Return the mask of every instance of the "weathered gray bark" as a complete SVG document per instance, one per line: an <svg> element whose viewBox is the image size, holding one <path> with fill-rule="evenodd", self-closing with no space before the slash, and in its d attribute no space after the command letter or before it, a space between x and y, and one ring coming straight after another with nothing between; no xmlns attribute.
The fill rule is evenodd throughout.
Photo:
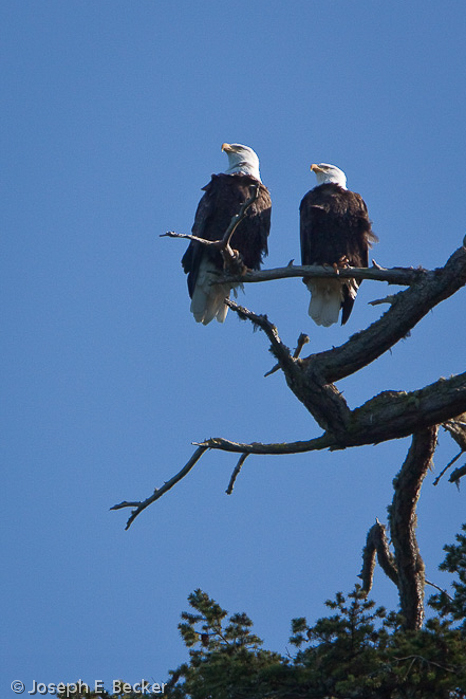
<svg viewBox="0 0 466 699"><path fill-rule="evenodd" d="M391 440L412 435L411 447L394 485L395 492L389 515L394 554L390 553L384 527L379 522L371 528L366 544L362 574L363 589L370 590L376 554L383 569L398 586L401 607L408 628L418 628L423 622L424 567L416 541L416 506L422 484L434 452L439 424L447 424L466 411L466 372L410 392L384 391L352 411L334 382L355 373L379 357L409 333L416 324L435 306L452 295L466 284L466 249L465 244L449 258L444 267L432 271L407 269L384 270L378 267L362 270L348 268L335 273L326 268L288 266L284 268L219 277L218 284L225 281L249 283L298 276L336 276L374 279L408 285L407 289L389 297L389 309L372 325L351 337L342 346L302 358L298 356L304 342L301 335L299 348L294 354L282 343L277 329L265 315L258 315L228 300L224 301L241 317L250 321L267 335L274 355L290 389L310 413L323 431L320 436L298 442L265 444L260 442L237 443L218 436L196 444L196 450L186 465L159 489L143 501L124 501L111 509L134 508L128 521L127 528L142 511L170 489L189 472L208 449L216 449L239 453L240 457L227 492L232 492L234 482L247 456L251 454L286 454L325 449L342 449ZM241 220L241 216L235 218L235 226ZM224 249L225 240L217 242Z"/></svg>

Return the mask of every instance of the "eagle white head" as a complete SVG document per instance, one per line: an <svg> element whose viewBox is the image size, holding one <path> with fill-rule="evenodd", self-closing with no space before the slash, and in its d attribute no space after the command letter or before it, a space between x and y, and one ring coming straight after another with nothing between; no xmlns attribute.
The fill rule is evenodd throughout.
<svg viewBox="0 0 466 699"><path fill-rule="evenodd" d="M331 183L336 184L345 189L347 188L347 179L345 173L339 168L333 165L324 163L312 164L310 168L316 175L318 185Z"/></svg>
<svg viewBox="0 0 466 699"><path fill-rule="evenodd" d="M222 151L226 152L229 162L229 167L225 172L225 174L233 174L237 173L250 175L261 182L259 166L259 159L254 150L247 146L239 144L233 144L223 143L222 147Z"/></svg>

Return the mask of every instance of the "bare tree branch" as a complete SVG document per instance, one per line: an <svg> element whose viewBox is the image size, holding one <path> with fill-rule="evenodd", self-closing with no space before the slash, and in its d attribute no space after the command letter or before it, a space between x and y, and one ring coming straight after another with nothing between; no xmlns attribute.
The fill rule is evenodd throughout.
<svg viewBox="0 0 466 699"><path fill-rule="evenodd" d="M398 586L401 610L405 618L405 624L407 629L417 629L421 627L424 619L424 600L425 572L424 565L417 542L415 533L417 521L416 508L423 481L431 464L437 441L438 426L435 426L413 434L411 447L403 465L394 483L395 492L389 512L390 531L395 553L395 563L398 574Z"/></svg>
<svg viewBox="0 0 466 699"><path fill-rule="evenodd" d="M376 555L379 564L389 578L398 586L398 573L396 567L394 558L389 549L388 541L386 533L386 527L376 520L376 524L372 526L368 533L365 546L363 550L363 566L359 576L362 580L362 588L364 592L369 593L372 587Z"/></svg>
<svg viewBox="0 0 466 699"><path fill-rule="evenodd" d="M249 454L243 453L240 457L231 477L229 484L226 491L228 495L232 494L235 483L238 476L245 461Z"/></svg>
<svg viewBox="0 0 466 699"><path fill-rule="evenodd" d="M440 592L444 595L451 601L453 600L453 597L445 590L439 586L430 581L426 580L425 579L425 584L432 587Z"/></svg>
<svg viewBox="0 0 466 699"><path fill-rule="evenodd" d="M404 393L384 392L352 414L342 395L332 382L353 373L372 361L405 336L418 321L434 306L466 283L466 249L460 248L450 258L444 268L423 274L421 281L395 297L395 301L384 315L367 329L353 336L340 347L295 360L279 338L277 328L264 316L259 316L231 302L233 310L238 309L240 317L248 319L265 331L272 345L271 350L277 358L290 388L322 428L336 437L336 447L352 446L406 436L420 429L450 419L453 411L462 412L466 410L466 373L446 381L442 380L425 389L408 394ZM410 420L406 420L406 408L411 415ZM415 406L415 410L409 410L410 403ZM418 404L424 400L423 410Z"/></svg>
<svg viewBox="0 0 466 699"><path fill-rule="evenodd" d="M410 392L399 392L385 391L352 412L352 418L353 422L346 445L355 445L381 442L408 436L420 430L437 425L448 420L466 407L466 372L447 379L440 379L436 382L424 388Z"/></svg>
<svg viewBox="0 0 466 699"><path fill-rule="evenodd" d="M302 441L279 443L262 443L258 442L248 443L238 443L222 438L211 438L201 443L194 443L196 446L236 453L270 455L278 455L302 453L330 448L332 445L332 441L330 437L325 434L321 436L307 441Z"/></svg>
<svg viewBox="0 0 466 699"><path fill-rule="evenodd" d="M427 472L431 464L437 441L438 426L413 435L412 444L401 470L394 482L395 492L389 514L392 540L395 551L395 557L390 552L385 528L378 520L368 532L366 544L363 550L363 567L359 576L363 582L363 589L367 594L372 586L376 554L380 565L386 574L395 584L399 590L401 610L405 617L407 628L414 629L421 627L424 616L424 586L429 585L446 594L448 594L432 582L425 580L425 570L418 546L415 533L417 521L416 510L421 488Z"/></svg>
<svg viewBox="0 0 466 699"><path fill-rule="evenodd" d="M293 354L293 359L297 359L299 357L302 350L305 344L307 344L310 340L309 336L305 333L301 333L298 338L297 345ZM276 364L273 368L264 374L264 377L268 377L280 369L280 364Z"/></svg>
<svg viewBox="0 0 466 699"><path fill-rule="evenodd" d="M226 249L229 248L232 237L238 226L244 218L249 207L255 202L258 197L260 189L260 183L249 187L251 194L249 198L242 204L237 215L233 216L223 238L223 241Z"/></svg>
<svg viewBox="0 0 466 699"><path fill-rule="evenodd" d="M168 231L165 233L160 235L159 237L164 237L175 238L193 241L198 242L206 246L206 247L211 246L218 248L220 248L222 244L222 240L221 239L213 241L202 238L191 234L187 234L179 233L172 231Z"/></svg>
<svg viewBox="0 0 466 699"><path fill-rule="evenodd" d="M302 361L304 371L312 372L317 370L323 377L326 382L334 382L352 374L370 363L380 356L408 334L411 329L435 306L452 295L466 284L466 248L459 248L449 259L443 268L427 272L418 282L396 295L389 309L375 322L366 329L350 337L348 341L339 347L312 355Z"/></svg>
<svg viewBox="0 0 466 699"><path fill-rule="evenodd" d="M252 322L254 326L260 328L267 336L271 344L271 350L274 355L279 361L280 366L285 366L291 371L293 371L293 364L291 355L289 349L284 345L279 336L276 326L269 321L266 315L258 315L228 298L224 302L243 320L248 320Z"/></svg>
<svg viewBox="0 0 466 699"><path fill-rule="evenodd" d="M437 486L439 482L448 469L461 457L464 452L460 451L456 456L451 459L449 463L444 467L437 478L434 481L432 485ZM451 481L451 476L449 480Z"/></svg>
<svg viewBox="0 0 466 699"><path fill-rule="evenodd" d="M466 451L466 413L454 417L456 418L446 421L442 425L450 434L460 447L462 452Z"/></svg>
<svg viewBox="0 0 466 699"><path fill-rule="evenodd" d="M369 305L374 306L386 304L390 304L390 305L394 303L396 299L396 294L392 294L385 297L379 299L375 299L371 301L368 301Z"/></svg>
<svg viewBox="0 0 466 699"><path fill-rule="evenodd" d="M424 429L437 425L447 419L450 414L457 414L457 405L466 405L466 373L447 380L442 379L429 386L413 392L384 392L369 401L361 407L349 412L350 418L347 426L339 424L336 429L329 429L320 437L305 441L274 444L252 443L236 443L220 437L210 439L199 444L210 448L233 452L263 454L282 454L301 453L318 449L327 449L334 450L357 446L368 445L405 437Z"/></svg>
<svg viewBox="0 0 466 699"><path fill-rule="evenodd" d="M343 439L351 418L351 413L342 394L331 384L324 383L320 377L309 372L305 375L299 364L299 360L293 358L288 347L283 344L278 334L276 326L271 323L265 315L258 315L226 298L225 303L236 312L240 318L249 320L256 326L264 331L271 343L271 351L277 359L285 375L288 384L295 394L307 408L322 428L338 435Z"/></svg>
<svg viewBox="0 0 466 699"><path fill-rule="evenodd" d="M135 518L146 508L161 497L177 483L184 478L199 460L208 447L199 446L185 466L159 489L155 489L153 494L149 497L142 501L133 501L135 502L124 501L110 508L112 510L117 510L129 507L135 508L132 512L127 522L125 529L128 530Z"/></svg>
<svg viewBox="0 0 466 699"><path fill-rule="evenodd" d="M336 450L400 438L429 427L433 428L451 417L451 413L458 416L458 402L466 405L466 374L446 380L442 380L423 389L411 393L399 392L385 392L350 413L350 420L347 426L341 425L339 430L327 431L319 437L303 441L276 443L238 443L220 437L208 439L201 443L194 443L198 448L184 468L144 501L129 502L125 501L111 508L113 510L129 507L136 507L128 521L127 529L139 513L163 495L185 476L208 448L241 454L245 457L237 463L241 466L248 454L275 455L296 454L325 449ZM457 469L449 480L456 482L464 474L462 469ZM263 317L258 317L265 328L272 332L268 326L269 322Z"/></svg>
<svg viewBox="0 0 466 699"><path fill-rule="evenodd" d="M462 477L466 475L466 464L454 470L451 474L449 480L449 482L455 483L459 489L459 482Z"/></svg>
<svg viewBox="0 0 466 699"><path fill-rule="evenodd" d="M340 278L345 279L354 278L358 280L368 279L377 281L381 281L403 286L408 286L422 279L428 272L422 268L406 268L396 267L389 269L376 265L366 268L343 267L335 271L333 266L309 265L299 265L289 264L285 267L258 270L254 271L250 270L244 275L240 277L229 274L223 275L212 283L258 283L282 279L311 277L320 278Z"/></svg>
<svg viewBox="0 0 466 699"><path fill-rule="evenodd" d="M238 443L219 437L196 443L197 449L183 469L144 501L122 502L111 509L134 508L127 524L127 529L137 515L181 480L199 460L206 449L215 449L241 454L226 491L231 493L236 479L248 454L293 454L325 449L331 450L376 443L413 435L412 445L396 483L407 482L406 492L411 493L411 500L404 498L398 488L391 509L391 525L399 539L395 547L400 580L400 597L413 603L417 611L406 623L414 628L422 617L417 601L421 600L422 564L414 537L415 519L414 510L425 471L433 452L438 424L443 423L457 441L463 438L464 425L460 421L453 425L455 417L466 412L466 372L448 379L442 379L420 390L409 392L384 391L352 411L334 382L354 373L376 359L400 340L434 307L466 284L466 247L462 247L451 256L443 268L434 270L395 268L388 270L373 262L373 268L341 268L336 271L330 266L294 266L291 261L287 267L272 270L246 271L229 243L235 230L258 195L259 187L251 187L252 194L231 221L221 240L209 241L194 236L168 232L165 236L189 239L218 248L224 257L226 271L211 283L252 283L292 277L317 277L369 279L407 286L405 290L373 303L389 303L390 307L379 319L366 329L352 336L341 346L300 359L299 355L304 344L310 338L302 333L293 356L281 339L275 325L264 315L258 315L226 298L225 302L241 318L251 322L265 333L271 345L271 352L279 363L267 375L280 368L289 387L323 429L321 436L307 440L287 443ZM378 523L372 529L366 545L367 565L362 574L365 587L370 587L375 554L391 579L396 577L383 526ZM399 569L401 559L406 555L399 547L402 536L400 521L409 527L411 552L408 562L414 572L412 577ZM456 470L449 480L463 476L464 468Z"/></svg>
<svg viewBox="0 0 466 699"><path fill-rule="evenodd" d="M243 274L247 270L238 253L231 248L230 243L233 236L238 226L245 217L248 209L256 200L259 194L260 188L260 184L254 185L254 184L249 187L251 194L249 198L242 204L238 213L233 216L227 229L221 239L213 241L202 238L189 234L182 234L171 231L169 231L159 237L165 237L186 239L200 243L206 246L213 246L221 252L225 263L225 268L228 273L235 275L237 283L242 283Z"/></svg>

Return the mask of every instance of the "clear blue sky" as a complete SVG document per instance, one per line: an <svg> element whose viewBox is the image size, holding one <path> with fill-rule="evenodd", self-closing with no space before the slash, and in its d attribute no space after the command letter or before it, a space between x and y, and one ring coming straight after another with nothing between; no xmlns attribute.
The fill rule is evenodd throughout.
<svg viewBox="0 0 466 699"><path fill-rule="evenodd" d="M266 338L230 313L224 326L199 327L190 316L185 277L179 264L186 243L158 237L167 230L189 232L202 186L226 165L222 142L248 143L260 154L262 178L274 198L268 267L298 259L298 208L301 197L316 183L308 165L323 161L337 164L347 173L349 186L364 195L380 242L372 253L380 265L442 265L465 235L466 5L462 2L297 1L289 2L109 0L5 0L0 7L2 187L3 430L2 454L5 476L2 512L5 533L3 591L6 649L1 696L12 696L10 681L38 682L163 679L187 657L176 627L188 594L200 586L231 612L247 611L268 648L284 652L293 616L317 617L336 590L349 591L357 580L366 533L376 517L385 522L394 479L409 446L408 440L338 453L248 459L232 496L224 494L236 460L232 455L209 453L185 480L123 531L128 512L108 512L120 500L144 498L181 468L193 452L191 442L215 435L243 441L284 441L316 437L319 428L285 386L281 374L262 378L272 363ZM414 332L374 365L339 385L353 408L383 389L413 389L464 369L464 294L463 290L424 319ZM290 347L302 331L311 334L311 352L339 344L377 318L381 310L366 303L387 293L385 285L365 281L347 327L315 328L307 315L308 294L298 279L247 288L243 303L257 312L267 312ZM419 537L429 580L448 583L436 569L465 516L465 496L444 480L434 489L433 478L458 449L443 432L433 472L426 480L419 508ZM373 597L392 608L397 600L395 588L377 572Z"/></svg>

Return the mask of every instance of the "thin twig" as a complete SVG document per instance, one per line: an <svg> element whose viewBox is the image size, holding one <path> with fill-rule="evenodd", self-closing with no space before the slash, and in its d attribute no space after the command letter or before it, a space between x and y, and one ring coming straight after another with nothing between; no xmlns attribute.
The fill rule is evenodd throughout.
<svg viewBox="0 0 466 699"><path fill-rule="evenodd" d="M433 485L437 486L440 480L448 469L450 468L450 466L458 460L464 452L460 451L445 467L441 472L438 477L434 480Z"/></svg>
<svg viewBox="0 0 466 699"><path fill-rule="evenodd" d="M255 185L251 185L250 188L252 192L249 198L242 204L238 213L233 216L227 229L223 237L222 241L226 250L230 245L231 239L238 226L244 218L248 209L256 200L258 196L260 188L260 184Z"/></svg>
<svg viewBox="0 0 466 699"><path fill-rule="evenodd" d="M447 593L444 589L431 582L432 581L425 580L425 584L430 586L437 590L443 594L451 601L453 600L453 597Z"/></svg>
<svg viewBox="0 0 466 699"><path fill-rule="evenodd" d="M392 305L395 301L397 296L392 294L380 299L375 299L371 301L368 302L368 305L375 306L377 305L388 304Z"/></svg>
<svg viewBox="0 0 466 699"><path fill-rule="evenodd" d="M243 453L240 457L235 468L233 472L227 489L225 494L230 495L233 491L234 486L237 478L246 459L250 455L247 453Z"/></svg>
<svg viewBox="0 0 466 699"><path fill-rule="evenodd" d="M450 476L449 481L456 484L459 490L459 482L462 477L466 475L466 464L454 470Z"/></svg>
<svg viewBox="0 0 466 699"><path fill-rule="evenodd" d="M298 339L296 348L293 354L293 359L298 359L303 348L305 344L307 344L310 340L309 336L305 333L301 333ZM264 374L264 377L268 377L280 369L280 364L276 364L273 368Z"/></svg>
<svg viewBox="0 0 466 699"><path fill-rule="evenodd" d="M230 299L226 298L225 302L241 319L250 321L256 326L263 330L270 341L272 346L272 351L281 364L285 361L288 365L293 362L289 349L282 342L278 334L276 326L269 321L266 315L259 315L236 303Z"/></svg>
<svg viewBox="0 0 466 699"><path fill-rule="evenodd" d="M220 250L224 257L227 267L233 264L233 273L237 273L237 256L230 245L231 239L238 226L245 217L248 209L256 200L259 194L260 189L260 185L250 185L251 195L241 206L239 212L232 217L229 225L222 238L214 241L198 237L191 234L183 234L170 231L160 235L159 237L164 237L186 239L197 242L206 246L212 246ZM242 273L237 281L241 282Z"/></svg>
<svg viewBox="0 0 466 699"><path fill-rule="evenodd" d="M218 248L222 248L222 240L215 240L213 241L198 237L191 234L187 234L177 233L173 231L168 231L165 233L160 235L159 237L167 237L172 238L185 239L193 241L198 242L206 246L212 246Z"/></svg>
<svg viewBox="0 0 466 699"><path fill-rule="evenodd" d="M199 446L196 450L185 466L159 489L155 489L153 494L143 501L133 501L135 502L124 501L110 508L112 510L117 510L129 507L135 507L130 516L124 529L128 530L135 518L146 508L161 497L177 483L185 477L201 457L208 447L203 446Z"/></svg>

